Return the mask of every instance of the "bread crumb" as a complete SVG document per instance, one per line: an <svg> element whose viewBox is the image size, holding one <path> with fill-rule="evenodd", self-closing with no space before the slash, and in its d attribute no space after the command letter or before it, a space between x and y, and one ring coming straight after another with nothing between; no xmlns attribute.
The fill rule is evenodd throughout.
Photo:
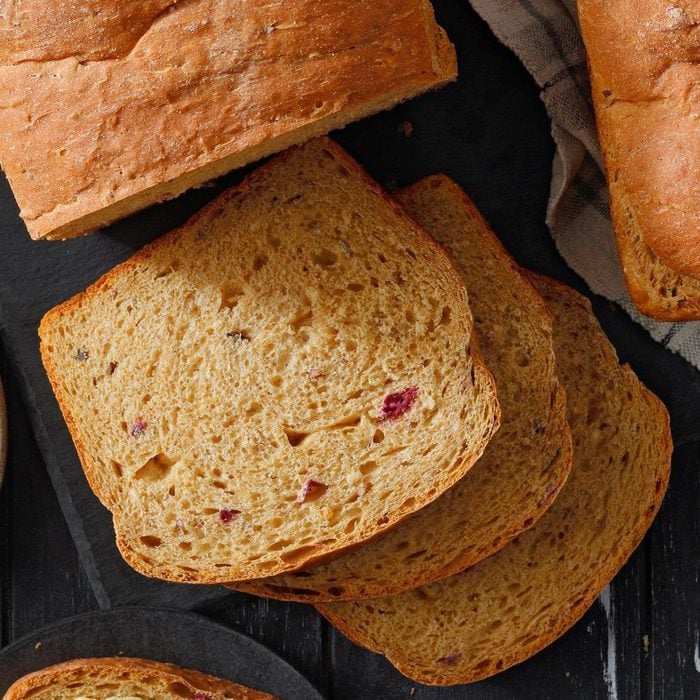
<svg viewBox="0 0 700 700"><path fill-rule="evenodd" d="M398 128L398 132L407 138L411 137L411 136L414 131L414 127L410 121L404 121L399 124Z"/></svg>
<svg viewBox="0 0 700 700"><path fill-rule="evenodd" d="M34 645L34 649L37 650L38 650L42 647L42 643L43 642L39 641Z"/></svg>
<svg viewBox="0 0 700 700"><path fill-rule="evenodd" d="M410 695L413 696L414 696L416 692L416 688L414 687L412 687L410 691Z"/></svg>
<svg viewBox="0 0 700 700"><path fill-rule="evenodd" d="M650 645L650 641L649 636L648 634L644 634L642 639L643 643L643 649L645 654L648 654Z"/></svg>

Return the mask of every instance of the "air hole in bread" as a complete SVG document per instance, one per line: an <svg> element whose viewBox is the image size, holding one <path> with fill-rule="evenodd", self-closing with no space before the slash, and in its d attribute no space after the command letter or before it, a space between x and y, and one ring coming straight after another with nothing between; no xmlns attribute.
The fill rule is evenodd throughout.
<svg viewBox="0 0 700 700"><path fill-rule="evenodd" d="M192 548L192 543L190 542L180 542L178 545L182 550L190 552Z"/></svg>
<svg viewBox="0 0 700 700"><path fill-rule="evenodd" d="M110 465L113 471L118 478L121 478L123 474L123 468L121 464L114 460L110 460Z"/></svg>
<svg viewBox="0 0 700 700"><path fill-rule="evenodd" d="M447 325L450 323L452 311L449 306L445 306L442 310L441 319L440 317L439 325Z"/></svg>
<svg viewBox="0 0 700 700"><path fill-rule="evenodd" d="M364 289L364 285L357 283L349 283L346 288L350 291L356 292L360 292Z"/></svg>
<svg viewBox="0 0 700 700"><path fill-rule="evenodd" d="M406 446L397 446L387 451L381 455L383 458L392 456L408 449L408 447Z"/></svg>
<svg viewBox="0 0 700 700"><path fill-rule="evenodd" d="M310 326L313 318L313 310L310 308L306 309L290 321L289 325L294 331L298 331L302 328L306 326Z"/></svg>
<svg viewBox="0 0 700 700"><path fill-rule="evenodd" d="M276 375L270 379L270 383L273 387L278 388L282 387L283 381L283 377L279 375Z"/></svg>
<svg viewBox="0 0 700 700"><path fill-rule="evenodd" d="M366 475L370 474L376 470L379 466L376 461L369 461L359 466L359 470L361 474Z"/></svg>
<svg viewBox="0 0 700 700"><path fill-rule="evenodd" d="M286 539L288 540L280 540L271 544L267 547L267 551L272 552L279 551L292 544L293 540Z"/></svg>
<svg viewBox="0 0 700 700"><path fill-rule="evenodd" d="M172 459L161 452L150 459L140 468L134 473L134 479L141 480L149 482L153 482L161 480L167 476L170 471L172 466L176 463L177 459Z"/></svg>
<svg viewBox="0 0 700 700"><path fill-rule="evenodd" d="M385 436L384 432L380 429L379 428L375 430L372 441L374 444L378 444L382 442L384 440Z"/></svg>
<svg viewBox="0 0 700 700"><path fill-rule="evenodd" d="M359 516L354 518L350 519L342 531L346 534L352 533L355 529L359 520Z"/></svg>
<svg viewBox="0 0 700 700"><path fill-rule="evenodd" d="M359 425L361 421L361 414L353 414L344 418L329 426L328 426L327 430L333 430L338 429L351 428L355 427Z"/></svg>
<svg viewBox="0 0 700 700"><path fill-rule="evenodd" d="M145 536L141 536L140 541L146 546L150 548L154 548L158 547L162 544L162 540L156 536L149 535Z"/></svg>
<svg viewBox="0 0 700 700"><path fill-rule="evenodd" d="M520 355L519 355L516 361L518 366L522 368L528 367L530 364L530 359L527 355L522 354Z"/></svg>
<svg viewBox="0 0 700 700"><path fill-rule="evenodd" d="M301 596L306 598L311 597L317 597L321 594L319 592L311 589L300 588L296 587L281 586L272 584L268 584L268 588L273 591L279 591L277 592Z"/></svg>
<svg viewBox="0 0 700 700"><path fill-rule="evenodd" d="M256 257L253 262L253 267L254 271L259 271L265 267L269 261L268 256L263 254Z"/></svg>
<svg viewBox="0 0 700 700"><path fill-rule="evenodd" d="M286 436L289 443L292 447L296 447L302 444L305 439L309 436L309 432L296 431L289 428L283 427L283 430Z"/></svg>
<svg viewBox="0 0 700 700"><path fill-rule="evenodd" d="M338 256L333 252L323 247L319 252L313 255L312 258L315 264L321 267L331 267L337 263Z"/></svg>
<svg viewBox="0 0 700 700"><path fill-rule="evenodd" d="M405 561L409 561L424 556L422 555L426 554L427 550L424 549L413 552L405 557Z"/></svg>
<svg viewBox="0 0 700 700"><path fill-rule="evenodd" d="M406 311L405 314L406 321L411 324L415 323L417 319L416 315L415 310L409 307Z"/></svg>
<svg viewBox="0 0 700 700"><path fill-rule="evenodd" d="M286 564L296 565L300 562L308 560L310 554L317 550L317 548L314 544L309 546L301 547L282 554L280 557Z"/></svg>
<svg viewBox="0 0 700 700"><path fill-rule="evenodd" d="M167 266L163 268L155 275L155 279L160 279L166 277L175 272L179 269L181 263L177 260L172 260Z"/></svg>
<svg viewBox="0 0 700 700"><path fill-rule="evenodd" d="M237 285L226 284L221 289L221 298L219 310L222 310L226 308L231 309L235 308L243 295L243 291Z"/></svg>
<svg viewBox="0 0 700 700"><path fill-rule="evenodd" d="M173 682L168 684L166 688L166 692L176 697L181 698L185 698L189 699L192 698L192 693L190 689L185 684L178 682Z"/></svg>

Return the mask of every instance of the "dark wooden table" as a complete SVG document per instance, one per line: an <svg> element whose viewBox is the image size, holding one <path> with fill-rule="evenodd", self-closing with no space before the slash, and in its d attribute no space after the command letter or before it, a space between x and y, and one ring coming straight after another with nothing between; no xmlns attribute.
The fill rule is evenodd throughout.
<svg viewBox="0 0 700 700"><path fill-rule="evenodd" d="M698 522L700 441L700 373L653 341L618 308L602 299L594 299L594 309L621 356L669 406L676 446L670 488L660 514L644 542L612 584L604 606L599 600L570 632L532 660L478 685L451 689L428 689L402 678L383 658L357 648L338 634L309 607L249 598L230 607L201 611L265 643L297 667L329 698L359 699L430 698L515 698L519 699L660 698L675 700L700 698ZM0 371L5 381L10 423L8 476L0 497L0 645L4 645L51 622L97 607L39 454L13 376L12 363L0 347ZM586 289L557 256L543 223L552 150L544 113L538 108L536 90L508 51L496 52L489 69L497 74L502 90L519 90L532 112L532 138L525 144L539 160L520 191L480 189L474 182L478 203L520 262ZM493 41L487 29L474 20L463 50ZM382 179L381 148L375 148L376 160L365 164ZM494 171L509 166L493 148L494 162L483 166ZM343 140L361 142L361 131L350 132ZM484 131L480 115L474 113L475 129ZM447 124L456 133L463 125Z"/></svg>

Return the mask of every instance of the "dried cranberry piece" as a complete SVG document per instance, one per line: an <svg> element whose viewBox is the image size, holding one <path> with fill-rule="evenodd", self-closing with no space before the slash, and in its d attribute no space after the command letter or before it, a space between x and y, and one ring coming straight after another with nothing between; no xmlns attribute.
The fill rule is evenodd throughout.
<svg viewBox="0 0 700 700"><path fill-rule="evenodd" d="M132 437L137 438L141 436L145 431L148 426L147 422L141 418L138 418L132 425L129 431L129 433Z"/></svg>
<svg viewBox="0 0 700 700"><path fill-rule="evenodd" d="M418 387L411 386L400 392L387 395L384 399L381 414L381 420L397 420L410 410L415 402L419 392Z"/></svg>
<svg viewBox="0 0 700 700"><path fill-rule="evenodd" d="M219 512L219 516L222 523L227 524L233 522L241 513L241 511L233 509L223 509Z"/></svg>
<svg viewBox="0 0 700 700"><path fill-rule="evenodd" d="M437 658L437 662L448 666L453 666L462 658L462 654L458 652L453 654L444 656L438 659Z"/></svg>
<svg viewBox="0 0 700 700"><path fill-rule="evenodd" d="M321 497L326 491L328 487L327 485L309 478L305 483L299 492L297 498L297 502L302 503L309 501L313 501Z"/></svg>
<svg viewBox="0 0 700 700"><path fill-rule="evenodd" d="M110 362L108 368L108 373L110 376L113 375L115 371L118 366L118 362Z"/></svg>
<svg viewBox="0 0 700 700"><path fill-rule="evenodd" d="M208 700L208 696L202 693L197 693L193 696L193 700Z"/></svg>

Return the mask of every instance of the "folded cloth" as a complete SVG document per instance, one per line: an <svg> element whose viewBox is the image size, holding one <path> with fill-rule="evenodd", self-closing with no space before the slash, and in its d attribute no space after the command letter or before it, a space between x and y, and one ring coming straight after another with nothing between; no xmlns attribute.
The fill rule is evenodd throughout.
<svg viewBox="0 0 700 700"><path fill-rule="evenodd" d="M569 266L585 279L592 291L617 303L656 340L700 369L700 322L671 323L655 321L639 313L627 293L610 218L608 197L588 81L585 50L578 26L575 0L470 0L471 4L499 39L516 54L542 90L541 96L552 122L552 135L556 146L547 216L547 223L559 250Z"/></svg>

